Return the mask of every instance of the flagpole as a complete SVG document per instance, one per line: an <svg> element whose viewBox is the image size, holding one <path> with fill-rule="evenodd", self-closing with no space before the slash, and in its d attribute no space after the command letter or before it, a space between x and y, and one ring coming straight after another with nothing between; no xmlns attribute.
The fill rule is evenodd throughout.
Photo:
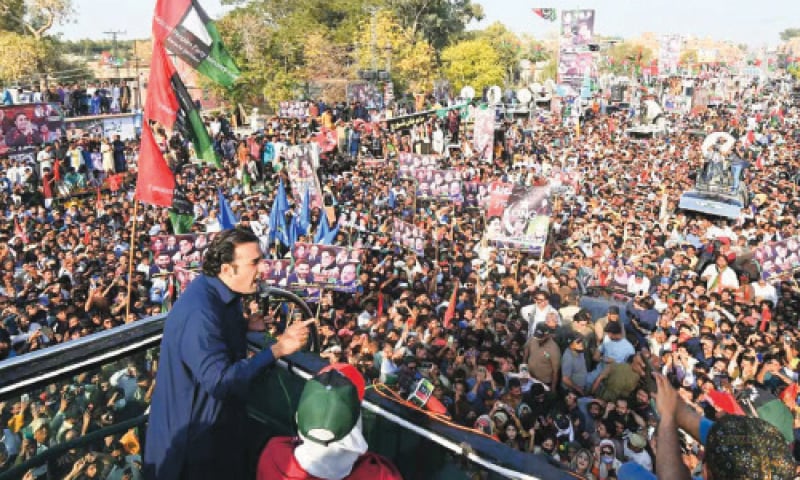
<svg viewBox="0 0 800 480"><path fill-rule="evenodd" d="M131 296L131 291L133 275L134 249L137 243L136 240L136 228L138 217L138 202L134 197L134 206L131 233L131 237L129 247L129 261L128 272L126 312L124 323L128 322L130 312Z"/></svg>

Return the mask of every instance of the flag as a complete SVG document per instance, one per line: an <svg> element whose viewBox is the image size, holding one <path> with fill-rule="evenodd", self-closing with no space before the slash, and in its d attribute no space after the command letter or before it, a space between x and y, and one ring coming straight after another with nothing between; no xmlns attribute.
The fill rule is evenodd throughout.
<svg viewBox="0 0 800 480"><path fill-rule="evenodd" d="M311 224L310 203L311 203L310 188L307 187L304 194L300 215L298 219L297 225L297 231L298 235L307 235Z"/></svg>
<svg viewBox="0 0 800 480"><path fill-rule="evenodd" d="M329 235L330 230L327 218L327 215L323 212L320 216L320 220L318 225L314 239L314 243L322 243L324 239Z"/></svg>
<svg viewBox="0 0 800 480"><path fill-rule="evenodd" d="M325 245L332 245L336 238L339 232L339 225L336 226L336 227L329 231L327 233L324 237L320 243L324 244Z"/></svg>
<svg viewBox="0 0 800 480"><path fill-rule="evenodd" d="M196 0L157 0L153 20L153 35L156 41L161 42L182 60L216 83L230 88L240 75L240 71L223 45L215 24Z"/></svg>
<svg viewBox="0 0 800 480"><path fill-rule="evenodd" d="M225 230L234 228L238 221L235 216L223 193L221 188L218 188L219 216L219 221L221 228Z"/></svg>
<svg viewBox="0 0 800 480"><path fill-rule="evenodd" d="M395 209L396 207L396 196L393 189L390 189L389 195L388 197L387 204L391 209Z"/></svg>
<svg viewBox="0 0 800 480"><path fill-rule="evenodd" d="M298 217L292 216L288 225L286 237L287 241L286 245L291 249L297 241L298 235Z"/></svg>
<svg viewBox="0 0 800 480"><path fill-rule="evenodd" d="M142 133L135 198L143 202L165 207L171 207L173 199L175 186L174 174L169 168L154 138L150 127L146 121L142 129Z"/></svg>
<svg viewBox="0 0 800 480"><path fill-rule="evenodd" d="M203 120L182 80L177 73L172 76L171 83L177 96L178 102L180 106L179 115L177 119L177 125L184 137L190 139L193 145L198 158L219 168L221 167L220 161L213 147L213 143L209 135Z"/></svg>
<svg viewBox="0 0 800 480"><path fill-rule="evenodd" d="M100 187L98 186L96 189L96 199L95 208L96 212L100 212L103 208L103 204Z"/></svg>
<svg viewBox="0 0 800 480"><path fill-rule="evenodd" d="M168 57L163 44L154 41L153 48L153 57L149 83L148 98L145 107L145 118L159 122L169 131L179 130L184 138L190 139L199 158L220 168L220 162L213 148L213 144L203 121L189 93L171 61Z"/></svg>
<svg viewBox="0 0 800 480"><path fill-rule="evenodd" d="M82 244L86 246L90 245L91 241L91 228L87 226L86 225L84 232L84 236L82 242Z"/></svg>
<svg viewBox="0 0 800 480"><path fill-rule="evenodd" d="M154 41L152 54L150 75L149 76L147 101L144 108L144 117L161 123L165 128L172 130L177 119L180 106L171 81L177 74L174 65L168 57L163 44Z"/></svg>
<svg viewBox="0 0 800 480"><path fill-rule="evenodd" d="M179 212L174 209L169 209L169 216L172 226L173 232L177 235L190 233L192 225L194 224L194 215L186 213Z"/></svg>
<svg viewBox="0 0 800 480"><path fill-rule="evenodd" d="M545 20L552 22L556 21L556 9L550 8L533 8L533 12L540 17Z"/></svg>
<svg viewBox="0 0 800 480"><path fill-rule="evenodd" d="M445 329L450 328L452 320L455 318L455 310L458 290L459 288L459 282L456 278L451 295L449 300L448 305L443 318L443 325Z"/></svg>
<svg viewBox="0 0 800 480"><path fill-rule="evenodd" d="M277 240L286 245L288 244L288 235L286 221L286 213L289 208L285 190L282 180L279 184L278 191L275 196L269 218L269 242L271 243Z"/></svg>

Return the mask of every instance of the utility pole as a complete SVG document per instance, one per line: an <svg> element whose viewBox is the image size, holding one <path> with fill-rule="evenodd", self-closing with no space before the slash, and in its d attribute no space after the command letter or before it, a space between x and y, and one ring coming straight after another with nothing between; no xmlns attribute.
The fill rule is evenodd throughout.
<svg viewBox="0 0 800 480"><path fill-rule="evenodd" d="M118 82L120 79L120 72L119 70L120 66L118 61L117 52L117 41L118 35L124 35L128 32L124 31L116 31L112 30L103 32L103 33L112 37L112 57L114 60L114 64L116 68L116 78Z"/></svg>

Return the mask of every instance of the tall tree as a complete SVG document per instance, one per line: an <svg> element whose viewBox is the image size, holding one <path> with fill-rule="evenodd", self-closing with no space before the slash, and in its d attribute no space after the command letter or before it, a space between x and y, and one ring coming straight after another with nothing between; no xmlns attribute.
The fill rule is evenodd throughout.
<svg viewBox="0 0 800 480"><path fill-rule="evenodd" d="M382 10L371 19L363 22L358 37L356 56L358 66L362 69L391 69L391 78L399 91L406 88L412 91L427 91L433 88L433 74L436 68L433 49L419 33L415 35L403 27L393 12Z"/></svg>
<svg viewBox="0 0 800 480"><path fill-rule="evenodd" d="M0 10L5 22L16 22L24 33L32 36L37 39L42 39L53 26L66 20L73 15L74 11L71 0L2 0L0 4Z"/></svg>
<svg viewBox="0 0 800 480"><path fill-rule="evenodd" d="M503 67L499 64L500 56L488 41L484 39L477 39L458 42L442 51L441 58L443 64L442 71L444 75L454 87L456 92L465 86L469 85L479 92L484 88L501 83L504 75Z"/></svg>
<svg viewBox="0 0 800 480"><path fill-rule="evenodd" d="M787 28L779 34L782 41L787 41L792 38L799 37L800 37L800 28Z"/></svg>
<svg viewBox="0 0 800 480"><path fill-rule="evenodd" d="M465 31L468 23L473 20L481 20L485 17L481 5L468 0L385 0L386 4L399 18L402 26L413 36L421 34L430 44L437 51L458 40Z"/></svg>

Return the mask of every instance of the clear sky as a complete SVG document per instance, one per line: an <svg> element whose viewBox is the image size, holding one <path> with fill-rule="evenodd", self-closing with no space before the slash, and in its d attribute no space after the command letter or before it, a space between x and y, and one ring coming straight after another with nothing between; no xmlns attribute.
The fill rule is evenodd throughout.
<svg viewBox="0 0 800 480"><path fill-rule="evenodd" d="M778 33L787 28L800 28L800 0L763 0L759 2L739 0L584 0L580 2L557 0L477 0L484 8L486 19L478 27L499 20L516 33L529 33L540 38L556 31L557 24L544 21L532 12L534 7L565 9L596 9L595 32L602 35L617 35L625 38L637 36L644 32L688 34L703 36L761 47L778 45ZM104 38L103 31L118 30L126 31L123 39L149 37L151 16L155 0L73 0L78 12L72 23L58 27L56 31L63 33L65 39ZM199 0L212 17L216 18L226 11L219 0Z"/></svg>

